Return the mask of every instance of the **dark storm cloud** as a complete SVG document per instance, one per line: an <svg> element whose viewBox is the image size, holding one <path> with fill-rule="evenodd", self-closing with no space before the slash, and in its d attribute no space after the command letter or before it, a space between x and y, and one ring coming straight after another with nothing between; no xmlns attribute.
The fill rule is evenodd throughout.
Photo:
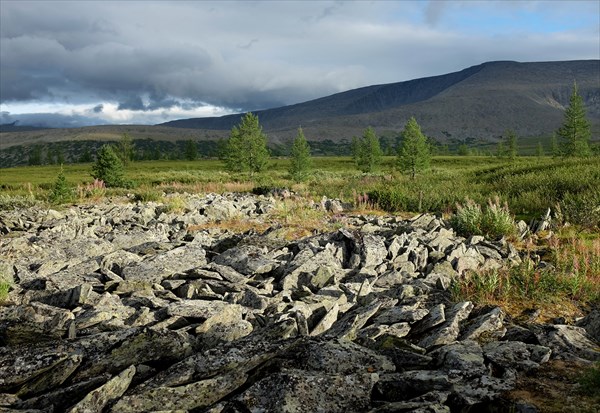
<svg viewBox="0 0 600 413"><path fill-rule="evenodd" d="M104 105L102 104L100 104L93 107L92 111L95 113L102 113L103 109L104 109Z"/></svg>
<svg viewBox="0 0 600 413"><path fill-rule="evenodd" d="M105 105L98 114L109 115L106 104L112 103L120 114L133 111L153 117L157 111L188 110L208 106L241 110L252 110L294 103L365 85L400 81L450 72L489 60L514 60L529 61L598 58L598 21L584 16L597 15L596 2L552 2L552 8L541 2L402 2L165 2L161 1L107 2L2 1L0 17L0 103L5 105L32 102L56 102L67 104ZM524 10L546 16L553 29L543 32L529 32L525 23L522 32L489 31L486 25L477 26L481 16L518 16ZM463 14L476 10L463 21ZM576 22L567 27L561 22ZM461 31L469 24L470 32Z"/></svg>

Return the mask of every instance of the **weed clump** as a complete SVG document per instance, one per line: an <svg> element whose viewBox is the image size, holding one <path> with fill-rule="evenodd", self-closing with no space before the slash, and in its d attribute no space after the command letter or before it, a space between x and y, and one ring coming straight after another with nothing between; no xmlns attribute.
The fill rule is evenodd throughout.
<svg viewBox="0 0 600 413"><path fill-rule="evenodd" d="M457 204L457 210L450 221L452 226L458 234L463 236L480 235L484 235L490 237L495 237L506 236L514 234L516 226L507 204L501 205L498 197L493 200L489 200L484 211L480 205L469 199L463 204Z"/></svg>

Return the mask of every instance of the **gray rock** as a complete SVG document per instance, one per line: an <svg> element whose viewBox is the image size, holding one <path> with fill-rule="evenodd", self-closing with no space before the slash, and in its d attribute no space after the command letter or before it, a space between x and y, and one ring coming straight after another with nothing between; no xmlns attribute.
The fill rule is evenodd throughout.
<svg viewBox="0 0 600 413"><path fill-rule="evenodd" d="M468 317L473 307L472 303L467 301L456 304L450 311L446 313L446 321L442 324L436 327L434 331L429 334L419 342L419 346L425 348L429 349L435 346L449 344L456 340L460 332L460 323Z"/></svg>
<svg viewBox="0 0 600 413"><path fill-rule="evenodd" d="M143 411L186 410L199 409L207 407L220 400L237 389L245 383L247 376L243 374L219 376L176 387L160 387L148 390L138 394L123 397L112 407L110 411L116 413L135 413Z"/></svg>
<svg viewBox="0 0 600 413"><path fill-rule="evenodd" d="M242 405L245 411L256 412L288 412L307 413L311 412L344 413L351 411L363 411L370 407L371 390L377 379L377 373L356 373L348 375L335 375L291 369L287 369L261 379L234 399Z"/></svg>
<svg viewBox="0 0 600 413"><path fill-rule="evenodd" d="M505 314L499 307L495 307L490 311L482 314L469 322L460 337L461 340L473 340L481 338L488 340L493 338L498 339L503 337L506 332L506 328L503 325Z"/></svg>
<svg viewBox="0 0 600 413"><path fill-rule="evenodd" d="M598 343L600 343L600 310L594 309L587 315L581 320L577 324L578 326L584 328L589 336Z"/></svg>
<svg viewBox="0 0 600 413"><path fill-rule="evenodd" d="M535 326L533 330L538 340L541 345L552 349L554 357L567 360L580 359L595 361L600 360L600 351L597 343L594 343L588 335L585 329L580 327L564 325L545 325L541 326Z"/></svg>
<svg viewBox="0 0 600 413"><path fill-rule="evenodd" d="M112 401L117 399L123 395L128 388L132 380L136 370L134 366L131 366L116 376L100 387L92 391L87 395L78 403L69 410L69 413L88 413L92 412L97 413L101 413L106 405Z"/></svg>
<svg viewBox="0 0 600 413"><path fill-rule="evenodd" d="M484 345L483 349L486 358L501 368L521 371L530 371L538 368L540 364L548 361L552 352L550 348L542 346L524 343L516 341L506 341L502 342L491 342Z"/></svg>
<svg viewBox="0 0 600 413"><path fill-rule="evenodd" d="M452 387L452 383L449 379L448 375L443 372L432 370L423 370L419 371L411 371L381 375L374 389L374 399L390 402L405 401L421 396L432 391L449 391Z"/></svg>

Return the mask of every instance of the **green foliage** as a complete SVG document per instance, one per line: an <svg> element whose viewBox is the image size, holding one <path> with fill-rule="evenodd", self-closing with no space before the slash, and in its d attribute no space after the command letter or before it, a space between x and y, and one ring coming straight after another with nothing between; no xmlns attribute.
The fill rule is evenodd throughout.
<svg viewBox="0 0 600 413"><path fill-rule="evenodd" d="M134 200L141 202L157 202L162 198L162 194L158 191L154 189L150 188L147 188L136 191L134 195Z"/></svg>
<svg viewBox="0 0 600 413"><path fill-rule="evenodd" d="M600 189L596 188L595 190L587 191L581 194L574 194L570 192L566 193L561 201L557 205L558 212L560 210L561 220L566 222L590 229L600 229Z"/></svg>
<svg viewBox="0 0 600 413"><path fill-rule="evenodd" d="M33 195L28 195L27 196L21 195L16 195L0 194L0 211L5 210L17 209L26 208L33 206L38 202Z"/></svg>
<svg viewBox="0 0 600 413"><path fill-rule="evenodd" d="M468 145L463 143L464 144L460 144L458 148L458 155L461 156L469 156L473 153L472 152Z"/></svg>
<svg viewBox="0 0 600 413"><path fill-rule="evenodd" d="M584 106L582 97L579 95L576 83L575 82L572 94L570 98L570 105L565 111L564 120L563 125L558 129L557 134L561 141L562 145L562 155L568 157L583 157L591 155L590 145L591 133L591 126L586 117L586 111Z"/></svg>
<svg viewBox="0 0 600 413"><path fill-rule="evenodd" d="M257 116L251 113L247 113L242 119L239 125L232 128L229 138L225 146L223 155L225 164L227 170L233 172L249 172L253 173L263 171L266 167L270 157L269 151L266 146L267 138L263 133Z"/></svg>
<svg viewBox="0 0 600 413"><path fill-rule="evenodd" d="M506 143L507 151L508 158L513 162L516 158L518 154L517 143L517 138L515 133L511 130L507 130L505 134Z"/></svg>
<svg viewBox="0 0 600 413"><path fill-rule="evenodd" d="M118 187L127 186L124 175L124 167L122 161L116 154L111 145L108 144L101 147L97 155L96 163L92 167L92 177L103 181L107 187Z"/></svg>
<svg viewBox="0 0 600 413"><path fill-rule="evenodd" d="M191 161L196 160L198 155L198 150L196 142L190 139L190 140L186 141L185 149L184 156L185 154L185 159Z"/></svg>
<svg viewBox="0 0 600 413"><path fill-rule="evenodd" d="M544 150L543 146L541 142L538 142L536 149L536 156L539 157L545 156L544 155Z"/></svg>
<svg viewBox="0 0 600 413"><path fill-rule="evenodd" d="M29 153L28 161L28 165L33 166L42 164L42 147L39 145L34 145L31 149Z"/></svg>
<svg viewBox="0 0 600 413"><path fill-rule="evenodd" d="M121 161L125 166L134 160L136 150L135 149L135 145L131 137L127 133L123 133L121 140L117 144L116 152L115 152Z"/></svg>
<svg viewBox="0 0 600 413"><path fill-rule="evenodd" d="M449 222L458 234L463 236L480 235L495 237L510 235L515 232L515 223L509 211L507 204L501 205L497 197L494 201L489 200L486 209L482 210L481 206L468 198L464 204L457 204L457 210Z"/></svg>
<svg viewBox="0 0 600 413"><path fill-rule="evenodd" d="M89 163L93 161L92 153L91 152L89 148L89 147L86 146L83 152L79 158L79 162L82 163Z"/></svg>
<svg viewBox="0 0 600 413"><path fill-rule="evenodd" d="M587 395L595 397L600 398L600 362L598 361L588 368L584 370L579 380L580 388L583 393Z"/></svg>
<svg viewBox="0 0 600 413"><path fill-rule="evenodd" d="M311 166L310 147L303 133L302 128L299 128L297 135L293 143L291 151L291 162L289 172L292 178L296 181L301 181L305 179Z"/></svg>
<svg viewBox="0 0 600 413"><path fill-rule="evenodd" d="M560 156L561 154L557 138L556 133L553 133L551 139L550 143L551 147L551 153L552 157L556 158Z"/></svg>
<svg viewBox="0 0 600 413"><path fill-rule="evenodd" d="M381 162L382 155L383 155L378 138L373 128L368 127L364 132L361 138L354 137L352 142L353 158L356 165L362 172L366 173L373 172Z"/></svg>
<svg viewBox="0 0 600 413"><path fill-rule="evenodd" d="M600 268L600 239L586 244L581 239L551 237L547 243L553 254L547 258L551 265L539 269L534 259L526 257L516 266L467 273L464 277L457 278L450 287L454 301L462 301L467 299L483 305L490 303L498 304L505 303L512 305L520 302L538 308L555 303L564 304L576 301L582 306L600 304L600 282L598 275Z"/></svg>
<svg viewBox="0 0 600 413"><path fill-rule="evenodd" d="M402 133L402 143L398 153L397 164L399 169L410 173L413 180L417 173L425 170L429 168L430 156L429 146L415 118L411 117L406 124Z"/></svg>
<svg viewBox="0 0 600 413"><path fill-rule="evenodd" d="M73 190L71 186L67 182L62 164L59 172L55 181L49 197L50 201L55 204L60 204L68 202L72 200L73 196Z"/></svg>

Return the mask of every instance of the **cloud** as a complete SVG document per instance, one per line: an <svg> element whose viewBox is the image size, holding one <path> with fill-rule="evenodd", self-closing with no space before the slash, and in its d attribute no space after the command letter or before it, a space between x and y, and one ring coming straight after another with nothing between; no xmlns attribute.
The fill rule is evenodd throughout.
<svg viewBox="0 0 600 413"><path fill-rule="evenodd" d="M95 113L102 113L104 106L103 104L100 104L93 107L92 111Z"/></svg>
<svg viewBox="0 0 600 413"><path fill-rule="evenodd" d="M408 2L163 2L53 2L3 1L0 17L0 106L14 114L18 105L33 102L88 108L90 118L116 122L137 121L150 122L160 117L194 113L208 114L260 109L295 103L362 86L400 81L446 73L491 60L537 61L600 58L597 16L600 6L595 2Z"/></svg>

